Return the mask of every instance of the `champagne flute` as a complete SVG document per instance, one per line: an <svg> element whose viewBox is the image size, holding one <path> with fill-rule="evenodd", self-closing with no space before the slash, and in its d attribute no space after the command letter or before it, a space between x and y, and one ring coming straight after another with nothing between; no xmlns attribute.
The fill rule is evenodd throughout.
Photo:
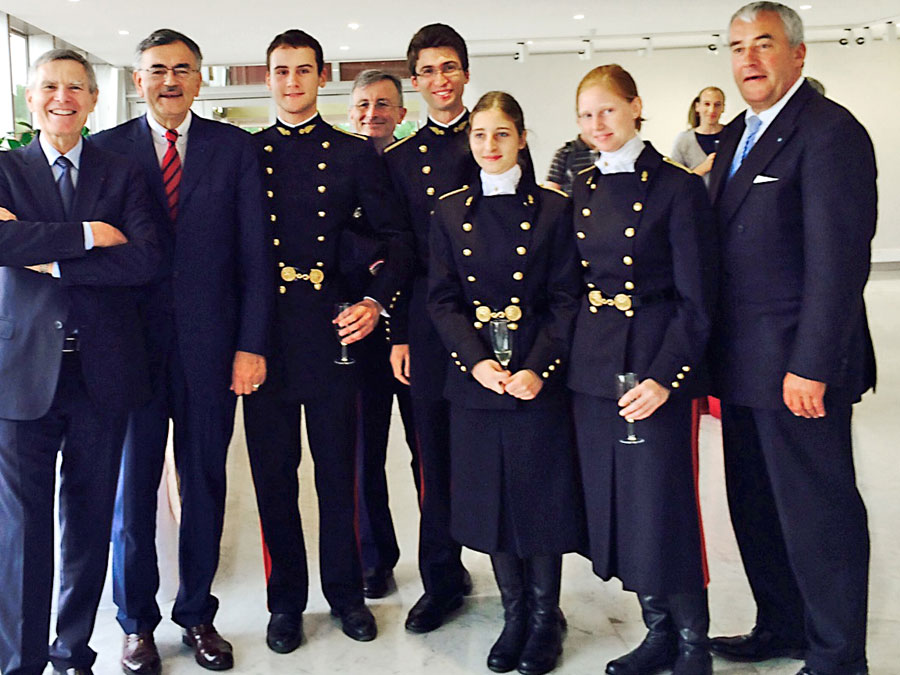
<svg viewBox="0 0 900 675"><path fill-rule="evenodd" d="M632 372L616 373L617 396L619 400L629 391L635 388L639 382L636 374ZM622 444L639 444L644 442L644 439L638 437L635 433L635 421L631 418L626 418L626 438L618 440Z"/></svg>
<svg viewBox="0 0 900 675"><path fill-rule="evenodd" d="M348 347L340 335L341 326L334 324L337 335L341 348L341 356L333 361L335 364L344 365L350 365L355 363L355 359L348 356ZM344 311L352 306L352 303L346 302L336 303L334 307L334 314L335 318Z"/></svg>
<svg viewBox="0 0 900 675"><path fill-rule="evenodd" d="M490 333L491 345L494 353L497 360L503 368L507 367L511 359L512 353L512 335L509 329L508 320L505 318L494 318L490 320Z"/></svg>

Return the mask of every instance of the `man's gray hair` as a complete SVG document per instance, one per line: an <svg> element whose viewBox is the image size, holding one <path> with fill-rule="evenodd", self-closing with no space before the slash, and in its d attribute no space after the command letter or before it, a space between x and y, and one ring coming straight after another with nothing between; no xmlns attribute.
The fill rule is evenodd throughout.
<svg viewBox="0 0 900 675"><path fill-rule="evenodd" d="M739 19L748 22L754 21L760 12L771 12L777 14L782 22L791 47L798 47L804 40L804 32L802 20L795 10L778 2L761 1L748 4L742 7L733 14L729 26Z"/></svg>
<svg viewBox="0 0 900 675"><path fill-rule="evenodd" d="M48 63L61 60L69 60L77 62L83 66L87 76L89 92L94 93L98 91L97 79L93 67L83 55L71 49L53 49L42 54L32 63L29 69L28 83L27 88L33 90L37 84L38 71L40 67Z"/></svg>
<svg viewBox="0 0 900 675"><path fill-rule="evenodd" d="M402 83L397 77L387 72L375 69L368 69L360 72L355 79L352 87L351 94L358 89L383 81L390 81L395 87L397 91L399 100L399 105L403 107L403 100Z"/></svg>

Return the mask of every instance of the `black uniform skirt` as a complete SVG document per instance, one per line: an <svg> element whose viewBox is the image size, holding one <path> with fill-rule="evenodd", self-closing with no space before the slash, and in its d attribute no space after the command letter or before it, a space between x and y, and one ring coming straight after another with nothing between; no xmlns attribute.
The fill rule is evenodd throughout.
<svg viewBox="0 0 900 675"><path fill-rule="evenodd" d="M626 436L626 422L619 415L617 401L576 393L573 397L575 425L584 490L590 555L595 573L603 579L620 578L625 589L644 594L662 595L700 592L706 585L705 554L703 550L698 501L694 476L691 441L691 399L671 398L648 419L635 422L636 434L646 442L629 446L618 441Z"/></svg>
<svg viewBox="0 0 900 675"><path fill-rule="evenodd" d="M525 557L585 550L584 510L579 482L570 411L566 404L537 408L525 406L517 410L468 409L455 405L451 406L451 533L458 542L472 549L488 553L506 552Z"/></svg>

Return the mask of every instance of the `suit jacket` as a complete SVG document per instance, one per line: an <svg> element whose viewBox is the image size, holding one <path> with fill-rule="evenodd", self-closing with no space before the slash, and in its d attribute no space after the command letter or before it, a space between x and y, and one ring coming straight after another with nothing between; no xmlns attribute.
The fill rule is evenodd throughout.
<svg viewBox="0 0 900 675"><path fill-rule="evenodd" d="M272 289L268 277L269 226L263 214L263 199L258 164L250 135L237 127L192 116L180 187L177 220L173 223L168 215L161 171L146 118L142 116L94 136L97 145L117 153L134 157L140 164L151 191L155 219L163 224L164 259L152 283L139 298L157 387L161 384L166 356L176 338L189 388L201 395L219 394L229 388L235 350L266 354L266 328L272 304Z"/></svg>
<svg viewBox="0 0 900 675"><path fill-rule="evenodd" d="M719 156L712 172L710 191L719 221L722 262L720 293L711 357L718 393L726 402L753 407L782 409L782 383L786 372L826 383L856 399L875 383L875 362L862 294L870 270L870 243L875 231L877 203L875 154L867 132L846 109L818 94L804 82L764 132L731 179L726 177L745 126L743 113L722 131Z"/></svg>
<svg viewBox="0 0 900 675"><path fill-rule="evenodd" d="M635 163L635 172L603 175L593 166L578 175L573 186L574 226L586 290L576 322L568 382L573 391L617 400L616 373L635 372L639 379L650 378L670 389L672 396L693 397L705 392L703 359L709 335L716 265L712 212L701 179L663 158L648 142ZM610 305L592 306L589 293L598 291L607 299L621 294L630 296L635 308L624 312Z"/></svg>
<svg viewBox="0 0 900 675"><path fill-rule="evenodd" d="M37 139L25 148L0 154L0 204L18 217L0 224L0 417L11 420L34 420L46 414L54 398L60 367L64 337L77 331L84 377L89 395L100 409L120 413L140 403L148 394L146 354L140 329L134 287L151 280L161 257L146 184L135 162L98 149L89 139L84 144L72 212L67 219L53 174ZM117 247L85 249L82 221L102 220L122 230L129 242ZM61 278L26 270L23 266L58 261Z"/></svg>
<svg viewBox="0 0 900 675"><path fill-rule="evenodd" d="M571 206L567 196L554 190L527 183L523 177L516 194L484 198L480 184L445 195L437 205L431 232L428 310L448 353L441 362L448 371L445 393L450 402L469 408L502 409L549 405L565 398L565 378L572 327L581 290L574 240L571 234ZM495 359L490 339L490 320L479 318L476 312L513 313L508 319L512 341L512 358L507 368L512 372L529 368L545 381L535 400L526 403L507 395L499 395L483 387L470 375L471 368L484 359Z"/></svg>

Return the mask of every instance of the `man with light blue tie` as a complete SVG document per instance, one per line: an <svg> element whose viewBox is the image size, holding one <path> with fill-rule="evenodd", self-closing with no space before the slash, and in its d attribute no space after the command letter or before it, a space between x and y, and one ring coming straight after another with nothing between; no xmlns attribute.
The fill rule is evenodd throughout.
<svg viewBox="0 0 900 675"><path fill-rule="evenodd" d="M731 62L736 83L750 108L722 131L720 156L711 173L710 194L718 215L721 262L719 304L712 337L710 362L722 408L726 482L733 526L757 609L756 625L748 635L711 639L710 651L733 661L763 661L780 656L806 660L798 675L861 675L867 672L865 651L869 546L866 510L856 486L851 441L852 406L875 383L875 363L863 299L876 220L876 168L870 136L850 112L816 92L801 76L806 53L802 22L794 10L775 2L756 2L737 10L730 24Z"/></svg>
<svg viewBox="0 0 900 675"><path fill-rule="evenodd" d="M146 186L136 163L101 150L80 134L98 96L95 74L83 56L68 50L54 50L39 57L33 64L25 97L41 133L25 148L0 154L0 552L0 671L7 675L41 675L49 658L56 673L89 674L96 655L88 645L107 568L110 529L121 448L128 413L149 396L147 365L133 287L149 281L161 259ZM61 528L59 600L55 642L47 649L54 561L53 513L57 457L61 454L59 510Z"/></svg>

